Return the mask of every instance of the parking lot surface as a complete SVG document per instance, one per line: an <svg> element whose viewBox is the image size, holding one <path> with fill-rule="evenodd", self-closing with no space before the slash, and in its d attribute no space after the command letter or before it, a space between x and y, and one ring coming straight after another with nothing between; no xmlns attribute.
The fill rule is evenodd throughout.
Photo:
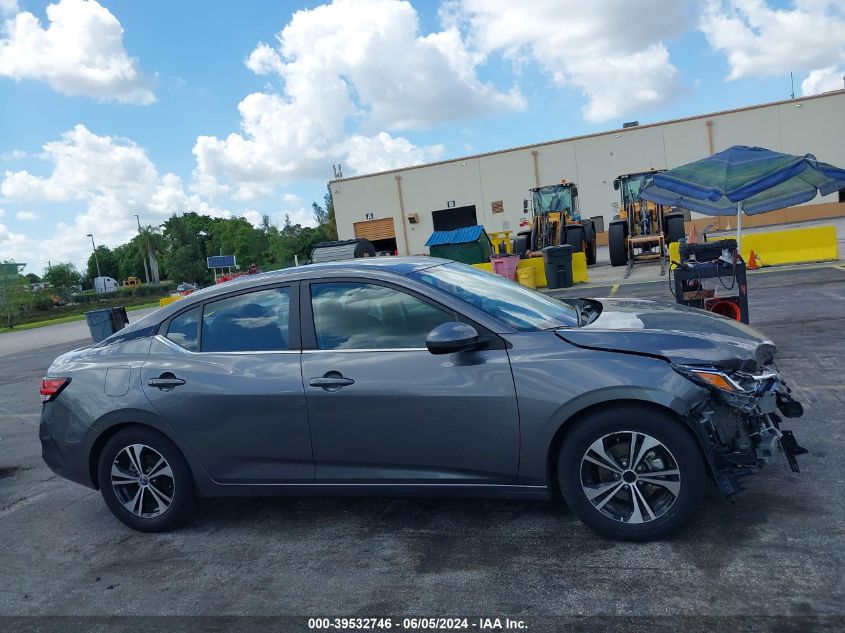
<svg viewBox="0 0 845 633"><path fill-rule="evenodd" d="M743 616L738 622L754 623L753 616L845 616L845 432L842 425L845 400L845 268L831 265L787 271L767 271L749 276L751 322L777 342L779 365L805 407L805 417L788 423L809 454L800 458L802 474L791 473L784 460L745 480L747 488L733 504L710 492L695 524L670 540L647 544L609 542L592 533L564 508L550 503L489 500L378 498L260 498L207 500L199 516L178 532L160 535L134 533L111 516L98 493L56 477L41 461L37 430L39 414L38 381L54 357L80 343L64 342L0 356L0 614L7 615L453 615L509 615L530 620L542 616ZM566 290L558 295L626 296L672 300L665 277L660 282ZM792 620L795 630L841 627L845 619L829 617L818 621Z"/></svg>

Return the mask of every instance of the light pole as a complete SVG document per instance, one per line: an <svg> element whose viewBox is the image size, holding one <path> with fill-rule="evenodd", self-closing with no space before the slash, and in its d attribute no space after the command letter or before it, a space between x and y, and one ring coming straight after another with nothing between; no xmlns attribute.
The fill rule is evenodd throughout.
<svg viewBox="0 0 845 633"><path fill-rule="evenodd" d="M143 243L140 244L140 249L144 266L145 278L146 283L149 284L150 280L149 275L149 271L147 263L147 259ZM137 220L139 237L142 237L142 230L141 228L139 214L134 214Z"/></svg>
<svg viewBox="0 0 845 633"><path fill-rule="evenodd" d="M95 259L95 261L97 272L97 276L101 278L101 274L97 255L96 250L93 234L88 233L87 236L91 238L92 244L92 248Z"/></svg>

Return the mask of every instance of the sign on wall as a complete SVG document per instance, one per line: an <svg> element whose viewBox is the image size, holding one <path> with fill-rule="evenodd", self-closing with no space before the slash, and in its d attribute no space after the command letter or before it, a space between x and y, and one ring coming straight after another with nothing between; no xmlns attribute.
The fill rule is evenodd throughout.
<svg viewBox="0 0 845 633"><path fill-rule="evenodd" d="M453 200L449 200L451 201L447 201L447 208L455 208L456 204L457 203Z"/></svg>

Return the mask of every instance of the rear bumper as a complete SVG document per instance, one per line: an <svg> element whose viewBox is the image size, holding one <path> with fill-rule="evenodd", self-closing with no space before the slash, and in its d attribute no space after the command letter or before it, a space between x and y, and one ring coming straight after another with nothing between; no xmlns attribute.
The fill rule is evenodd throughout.
<svg viewBox="0 0 845 633"><path fill-rule="evenodd" d="M88 458L90 448L80 437L77 441L74 433L68 433L67 429L59 428L63 425L54 423L53 408L50 403L42 407L42 413L39 428L39 437L42 449L42 458L46 465L55 473L65 478L90 488L95 488L90 472Z"/></svg>

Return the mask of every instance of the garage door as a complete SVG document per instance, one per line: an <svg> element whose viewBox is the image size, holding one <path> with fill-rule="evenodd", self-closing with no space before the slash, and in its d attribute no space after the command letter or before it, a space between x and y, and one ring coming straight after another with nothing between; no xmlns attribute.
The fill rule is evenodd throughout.
<svg viewBox="0 0 845 633"><path fill-rule="evenodd" d="M354 230L356 238L364 238L372 241L395 238L394 219L392 218L379 219L354 223Z"/></svg>

